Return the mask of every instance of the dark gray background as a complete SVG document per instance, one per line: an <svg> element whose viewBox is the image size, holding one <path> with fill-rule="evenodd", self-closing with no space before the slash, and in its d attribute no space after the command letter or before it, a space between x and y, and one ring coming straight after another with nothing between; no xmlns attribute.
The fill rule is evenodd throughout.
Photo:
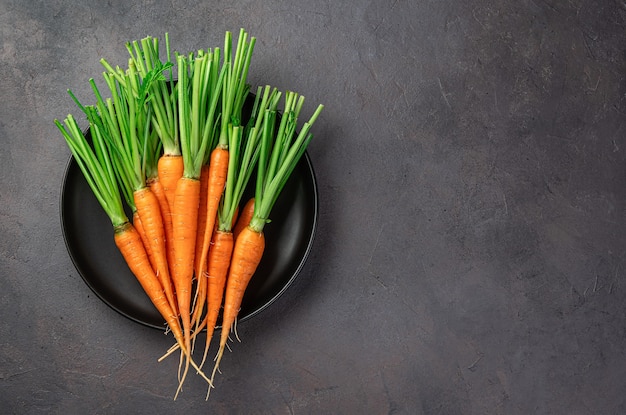
<svg viewBox="0 0 626 415"><path fill-rule="evenodd" d="M0 99L0 412L14 414L64 413L103 414L157 413L328 414L621 414L626 412L625 220L626 182L626 2L617 0L391 1L349 2L307 1L20 1L0 0ZM124 318L103 304L80 279L65 249L59 218L59 194L69 153L52 120L77 111L65 90L70 87L85 101L91 96L87 80L101 75L100 57L124 65L127 59L124 42L169 32L175 49L186 51L222 45L224 32L243 27L258 38L249 81L298 91L306 96L309 109L321 102L327 107L314 127L315 139L308 150L317 173L320 201L319 231L310 257L298 280L271 308L239 326L240 342L226 356L210 402L204 402L205 384L192 375L175 403L177 359L156 362L172 339Z"/></svg>

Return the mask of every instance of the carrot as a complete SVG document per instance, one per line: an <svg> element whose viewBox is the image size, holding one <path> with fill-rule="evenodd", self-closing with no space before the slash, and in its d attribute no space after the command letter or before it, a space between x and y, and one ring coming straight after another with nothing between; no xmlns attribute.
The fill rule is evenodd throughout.
<svg viewBox="0 0 626 415"><path fill-rule="evenodd" d="M174 252L173 279L176 289L179 311L182 323L186 349L191 351L191 306L193 274L196 254L195 249L198 226L198 214L200 195L200 176L206 150L209 145L210 133L205 134L207 124L214 124L214 111L205 112L207 108L217 106L219 87L208 91L215 82L204 78L218 72L211 69L216 63L216 55L210 51L208 53L200 52L195 56L177 56L178 70L178 101L180 141L184 165L183 175L178 181L173 205L171 211L173 222L173 234L172 247ZM190 360L188 357L180 380L178 392L182 386L188 370Z"/></svg>
<svg viewBox="0 0 626 415"><path fill-rule="evenodd" d="M144 187L134 192L134 198L138 213L147 238L154 261L157 275L161 283L171 308L175 311L177 306L171 281L167 255L165 231L161 214L161 207L158 200L149 187Z"/></svg>
<svg viewBox="0 0 626 415"><path fill-rule="evenodd" d="M227 278L226 290L224 296L224 307L222 321L222 328L218 352L215 364L211 378L212 383L220 362L229 337L229 333L235 322L239 312L245 291L262 257L265 247L265 241L264 234L251 229L250 227L245 227L235 242Z"/></svg>
<svg viewBox="0 0 626 415"><path fill-rule="evenodd" d="M234 242L232 232L216 230L212 239L212 249L209 251L207 277L208 282L207 295L207 306L206 327L207 349L210 340L212 337L221 308L228 271L230 265ZM204 357L200 364L201 368L204 362Z"/></svg>
<svg viewBox="0 0 626 415"><path fill-rule="evenodd" d="M278 131L274 132L276 117L276 110L271 108L265 110L266 114L263 120L263 132L260 145L254 201L253 215L249 223L236 238L226 284L220 343L211 378L212 382L217 371L229 338L229 331L233 330L242 302L247 287L262 258L265 247L264 227L269 221L269 214L288 178L304 152L312 137L309 130L324 106L319 106L308 122L304 124L302 130L294 140L296 125L299 113L302 107L304 98L292 92L287 92L285 96L285 108Z"/></svg>
<svg viewBox="0 0 626 415"><path fill-rule="evenodd" d="M224 43L224 63L223 67L225 78L221 84L222 88L222 99L221 128L217 145L210 154L206 208L207 221L205 227L200 229L203 234L197 257L196 270L198 276L205 274L202 267L206 264L219 203L225 188L226 178L229 167L229 130L233 125L238 126L241 119L242 108L249 90L249 86L246 81L249 66L255 42L255 37L249 38L247 33L242 29L240 33L234 59L231 55L232 45L232 34L226 31ZM194 316L198 316L202 311L205 296L205 292L201 290L197 299L198 309L194 312Z"/></svg>
<svg viewBox="0 0 626 415"><path fill-rule="evenodd" d="M236 239L243 229L248 226L249 223L252 218L254 211L254 197L251 197L244 206L233 230L233 235L235 239Z"/></svg>
<svg viewBox="0 0 626 415"><path fill-rule="evenodd" d="M199 202L200 181L192 178L183 177L178 182L172 211L173 233L172 245L174 254L174 262L172 266L172 274L177 296L177 302L185 334L186 345L190 350L190 343L186 342L190 340L190 317L191 295L194 257L197 226L197 214Z"/></svg>
<svg viewBox="0 0 626 415"><path fill-rule="evenodd" d="M115 243L131 271L135 276L148 297L165 320L184 354L189 356L188 350L185 346L183 333L175 313L170 307L159 280L153 270L139 234L129 221L124 210L117 181L118 174L113 159L108 153L104 138L103 123L94 107L84 107L75 100L87 115L90 123L90 129L93 145L93 149L89 146L76 121L71 114L66 117L64 124L55 119L55 124L61 132L94 195L109 218L114 230L114 239ZM211 385L210 381L193 361L192 363L200 375Z"/></svg>
<svg viewBox="0 0 626 415"><path fill-rule="evenodd" d="M198 280L199 290L199 294L197 298L197 305L194 311L194 318L198 323L201 315L206 297L206 285L205 276L211 237L215 226L217 210L224 189L228 164L228 150L221 148L217 148L212 151L207 176L207 196L205 200L205 204L201 210L205 212L205 221L201 229L199 226L198 237L199 241L196 259L196 273Z"/></svg>

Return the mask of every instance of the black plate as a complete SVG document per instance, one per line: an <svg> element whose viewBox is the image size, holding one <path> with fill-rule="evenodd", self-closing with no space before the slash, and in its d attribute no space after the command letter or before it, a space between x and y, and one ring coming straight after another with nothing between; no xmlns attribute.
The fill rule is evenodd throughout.
<svg viewBox="0 0 626 415"><path fill-rule="evenodd" d="M66 169L61 192L61 220L65 242L72 261L84 281L99 298L119 313L135 321L150 327L165 329L164 320L156 310L127 266L114 243L112 224L92 193L75 160L71 156ZM243 321L255 315L273 303L288 287L299 273L311 248L317 223L318 199L315 175L309 156L305 152L272 210L270 219L276 219L265 226L266 248L264 255L244 297L238 320ZM252 193L253 177L243 199L242 204Z"/></svg>

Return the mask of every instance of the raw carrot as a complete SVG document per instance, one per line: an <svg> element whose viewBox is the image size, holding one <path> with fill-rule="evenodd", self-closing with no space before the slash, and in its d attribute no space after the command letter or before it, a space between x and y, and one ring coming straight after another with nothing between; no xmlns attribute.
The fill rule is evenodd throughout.
<svg viewBox="0 0 626 415"><path fill-rule="evenodd" d="M186 343L190 350L190 343L186 342L190 340L190 311L194 255L197 226L197 214L199 203L200 182L196 179L184 177L178 181L172 212L173 234L172 245L174 256L174 261L172 265L172 275L176 291L178 307L184 330Z"/></svg>
<svg viewBox="0 0 626 415"><path fill-rule="evenodd" d="M308 122L304 123L303 128L294 141L294 137L298 116L303 104L303 98L292 92L287 92L285 96L285 108L278 131L274 132L277 111L267 108L263 123L263 134L261 139L255 191L254 213L249 223L236 238L226 284L220 343L211 378L212 382L218 369L229 337L229 331L233 329L240 309L245 291L262 258L265 247L264 227L269 221L269 214L286 182L305 150L312 137L309 130L324 106L319 106Z"/></svg>
<svg viewBox="0 0 626 415"><path fill-rule="evenodd" d="M117 181L117 174L111 157L108 153L102 129L103 122L96 122L98 115L94 107L84 107L79 103L80 108L88 115L93 145L92 149L78 126L77 122L71 114L66 117L64 125L55 119L55 124L61 132L94 195L109 218L113 227L115 243L130 269L137 279L146 294L168 325L183 353L189 357L189 352L184 343L184 336L175 313L170 307L159 280L153 271L139 234L129 221L124 210ZM199 374L211 385L210 381L193 361L192 364Z"/></svg>
<svg viewBox="0 0 626 415"><path fill-rule="evenodd" d="M265 241L264 234L251 229L250 227L245 227L235 242L227 278L226 289L224 296L224 305L222 321L222 328L218 352L215 364L211 378L212 383L220 362L229 337L229 333L235 322L238 315L246 288L258 265L262 257L265 247Z"/></svg>
<svg viewBox="0 0 626 415"><path fill-rule="evenodd" d="M174 202L171 211L173 223L173 234L172 247L174 251L173 278L176 289L179 311L181 317L186 349L191 351L191 312L192 284L194 267L198 212L200 195L200 175L205 153L209 143L204 134L206 109L210 102L216 102L219 89L206 91L213 83L205 81L205 73L216 73L210 69L215 62L213 52L208 53L200 52L195 56L177 56L178 72L178 101L180 141L184 165L184 171L176 186ZM177 394L180 390L187 374L190 361L188 357L181 377ZM212 118L214 113L209 112Z"/></svg>
<svg viewBox="0 0 626 415"><path fill-rule="evenodd" d="M197 246L200 250L196 256L196 273L198 280L198 290L197 303L193 313L193 319L200 325L200 317L203 310L207 293L206 288L207 281L205 275L207 267L207 258L210 244L205 242L208 236L209 242L213 231L218 207L223 191L225 184L228 165L228 150L221 148L217 148L212 151L207 177L207 196L205 200L205 206L201 210L205 212L205 221L202 227L198 227L201 241Z"/></svg>
<svg viewBox="0 0 626 415"><path fill-rule="evenodd" d="M212 246L208 257L207 282L208 280L207 295L206 337L206 349L207 349L213 334L222 304L227 275L230 265L234 242L232 232L217 230L214 234L212 240ZM202 368L206 354L206 352L200 364Z"/></svg>
<svg viewBox="0 0 626 415"><path fill-rule="evenodd" d="M199 92L195 94L196 100L202 103L196 111L194 118L198 122L205 120L204 124L195 127L196 134L201 134L201 140L206 145L202 148L203 162L200 172L201 190L201 196L198 217L198 224L196 236L195 263L196 289L193 303L191 320L195 333L203 328L201 317L204 311L204 304L206 296L206 259L203 255L204 250L206 231L207 227L211 227L215 220L215 211L208 202L214 192L211 177L219 166L211 155L216 142L217 119L222 116L217 110L223 82L227 69L228 64L224 64L219 71L220 48L216 48L213 52L209 52L207 57L209 61L203 75L204 80Z"/></svg>
<svg viewBox="0 0 626 415"><path fill-rule="evenodd" d="M206 262L211 238L216 220L217 211L219 204L225 185L228 166L228 150L217 146L211 153L210 161L207 173L207 191L205 200L201 210L204 212L205 220L198 232L198 254L196 260L196 274L199 279L203 278L206 270ZM199 304L204 302L204 298L198 298Z"/></svg>
<svg viewBox="0 0 626 415"><path fill-rule="evenodd" d="M232 53L232 36L231 32L226 32L224 43L224 62L223 67L225 80L221 83L222 89L222 100L221 127L218 142L210 154L207 197L206 206L206 215L207 219L205 227L200 229L203 234L197 257L196 268L198 277L204 275L204 265L206 264L219 203L225 188L226 178L229 167L229 130L234 126L239 126L243 105L249 91L249 86L246 81L248 71L255 42L255 37L249 38L247 33L241 28L238 41L233 60ZM200 291L197 300L198 309L193 313L198 320L205 300L205 291Z"/></svg>
<svg viewBox="0 0 626 415"><path fill-rule="evenodd" d="M165 230L161 214L161 207L157 198L149 187L144 187L134 192L134 198L138 213L148 241L154 261L157 275L160 280L169 303L173 310L177 310L177 302L174 296L173 285L172 287L167 254Z"/></svg>

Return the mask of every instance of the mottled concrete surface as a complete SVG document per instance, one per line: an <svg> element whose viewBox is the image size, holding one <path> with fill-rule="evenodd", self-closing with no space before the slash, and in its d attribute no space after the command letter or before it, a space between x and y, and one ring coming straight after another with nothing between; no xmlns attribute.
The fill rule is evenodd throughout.
<svg viewBox="0 0 626 415"><path fill-rule="evenodd" d="M246 2L156 1L0 1L0 98L0 411L5 414L145 414L149 413L298 414L626 414L626 282L626 140L626 3L622 1L486 0L331 2L314 0ZM319 231L310 258L296 283L268 310L239 326L240 340L227 355L209 402L204 401L205 385L193 375L175 403L177 359L156 362L172 339L124 318L103 304L80 279L65 249L59 217L60 190L69 153L52 120L77 111L65 91L70 87L85 101L91 96L87 80L101 75L100 57L123 64L127 58L124 42L169 32L176 49L185 51L221 45L224 31L243 27L258 38L249 80L255 85L267 83L304 94L310 107L322 102L327 108L314 127L315 139L308 150L317 173L320 201Z"/></svg>

